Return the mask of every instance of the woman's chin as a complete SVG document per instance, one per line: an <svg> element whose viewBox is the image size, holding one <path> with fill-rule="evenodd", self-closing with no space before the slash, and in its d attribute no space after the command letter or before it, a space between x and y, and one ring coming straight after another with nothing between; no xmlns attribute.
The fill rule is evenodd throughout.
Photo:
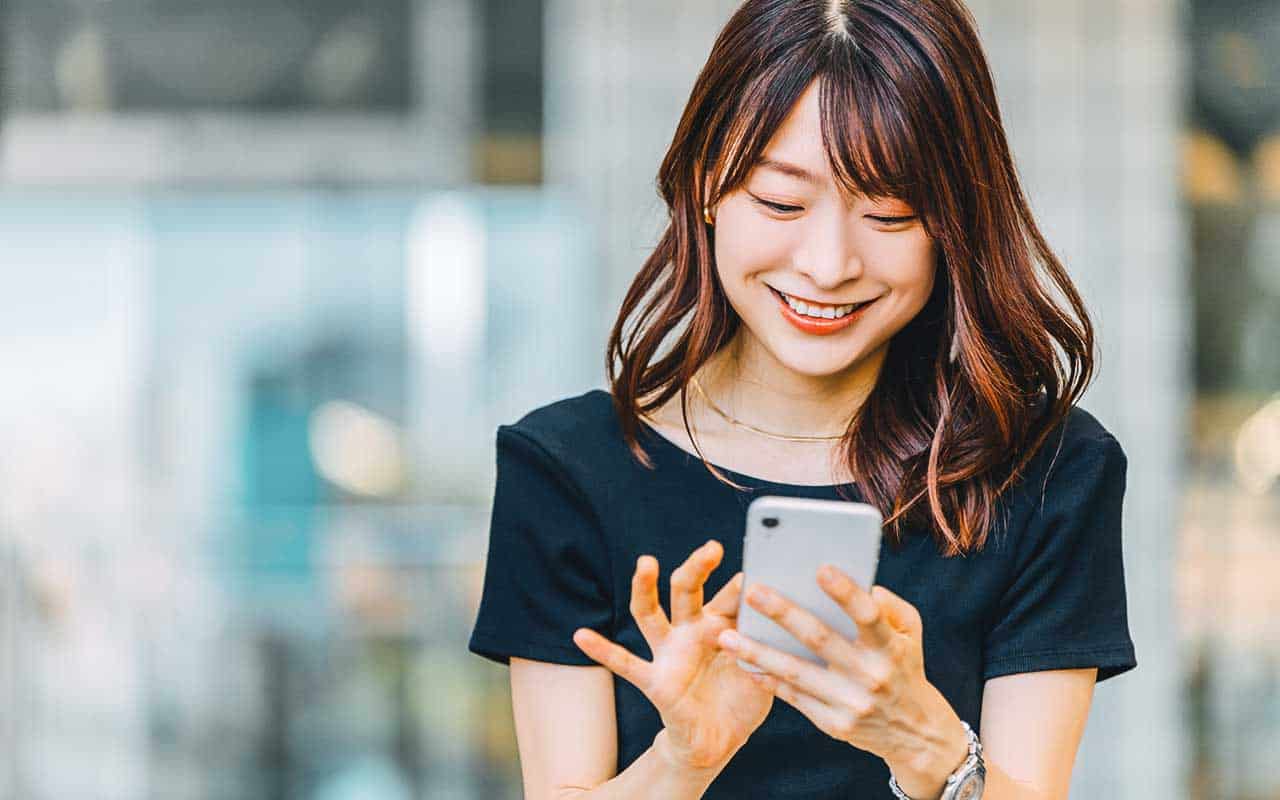
<svg viewBox="0 0 1280 800"><path fill-rule="evenodd" d="M779 366L792 373L809 378L828 378L840 376L849 376L871 366L870 362L887 347L869 347L867 338L861 334L838 342L839 337L815 338L798 342L794 336L771 336L765 347Z"/></svg>
<svg viewBox="0 0 1280 800"><path fill-rule="evenodd" d="M843 352L834 348L796 348L793 343L784 343L774 351L775 356L782 367L793 373L811 378L826 378L851 373L864 361L864 355L861 350Z"/></svg>

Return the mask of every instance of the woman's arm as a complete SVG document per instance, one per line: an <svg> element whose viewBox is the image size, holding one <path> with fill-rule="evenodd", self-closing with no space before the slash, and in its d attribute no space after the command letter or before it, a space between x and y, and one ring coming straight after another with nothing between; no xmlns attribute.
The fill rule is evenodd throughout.
<svg viewBox="0 0 1280 800"><path fill-rule="evenodd" d="M847 639L810 612L767 587L755 586L746 601L781 625L826 662L823 667L726 630L720 634L720 646L765 671L770 688L830 736L883 757L904 793L911 797L933 800L943 793L947 777L963 762L968 747L961 719L941 692L924 677L921 615L915 607L885 587L876 584L869 593L834 566L818 571L821 585L859 627L858 640ZM980 729L988 773L983 800L1056 800L1067 797L1071 770L1091 703L1097 667L1076 669L1038 670L994 677L985 683Z"/></svg>
<svg viewBox="0 0 1280 800"><path fill-rule="evenodd" d="M512 700L525 794L527 800L619 800L660 797L675 800L700 798L723 767L696 771L682 766L665 750L666 730L659 732L652 746L621 773L615 775L617 759L616 715L612 675L606 667L561 665L512 657L510 661Z"/></svg>
<svg viewBox="0 0 1280 800"><path fill-rule="evenodd" d="M1067 799L1072 769L1085 727L1095 685L1096 668L1030 672L997 677L986 681L982 704L980 734L987 771L984 800L1063 800Z"/></svg>

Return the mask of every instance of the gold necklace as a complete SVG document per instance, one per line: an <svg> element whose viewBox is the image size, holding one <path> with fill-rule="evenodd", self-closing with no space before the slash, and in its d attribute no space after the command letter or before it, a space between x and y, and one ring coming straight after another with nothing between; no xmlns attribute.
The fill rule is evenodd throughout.
<svg viewBox="0 0 1280 800"><path fill-rule="evenodd" d="M802 442L831 441L842 439L844 435L826 436L795 436L775 433L763 430L736 419L719 408L703 390L696 376L692 376L691 381L694 387L716 413L731 424L764 436L782 440Z"/></svg>

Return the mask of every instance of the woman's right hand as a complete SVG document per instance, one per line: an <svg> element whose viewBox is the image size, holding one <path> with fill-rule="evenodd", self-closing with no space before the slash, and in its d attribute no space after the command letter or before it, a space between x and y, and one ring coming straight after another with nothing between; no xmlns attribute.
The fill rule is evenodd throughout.
<svg viewBox="0 0 1280 800"><path fill-rule="evenodd" d="M735 627L744 574L739 571L710 601L703 605L703 583L724 557L721 543L711 539L696 550L671 574L671 620L664 613L657 594L659 566L654 556L640 555L633 578L630 610L652 652L654 661L645 661L589 628L576 629L573 640L588 656L637 687L656 707L664 723L665 747L672 758L691 769L722 768L769 714L774 694L751 677L752 673L738 667L736 655L719 647L717 640L721 631Z"/></svg>

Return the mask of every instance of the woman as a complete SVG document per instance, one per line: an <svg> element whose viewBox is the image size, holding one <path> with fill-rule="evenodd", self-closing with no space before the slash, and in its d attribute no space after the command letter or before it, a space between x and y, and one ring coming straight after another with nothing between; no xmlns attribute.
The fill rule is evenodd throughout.
<svg viewBox="0 0 1280 800"><path fill-rule="evenodd" d="M658 179L671 223L626 296L607 346L610 391L594 390L537 409L497 431L497 476L485 583L470 650L511 666L512 700L527 798L1019 798L1064 797L1095 684L1137 666L1127 623L1120 524L1127 458L1114 437L1076 402L1093 375L1094 332L1080 297L1038 230L1017 182L986 63L970 15L956 0L747 0L723 29L695 85ZM860 500L883 510L886 540L872 588L839 573L814 577L859 625L857 640L845 639L776 592L745 598L823 658L823 667L732 635L744 582L740 571L745 507L758 494ZM739 657L765 670L755 678L736 664ZM659 570L678 563L665 584Z"/></svg>

